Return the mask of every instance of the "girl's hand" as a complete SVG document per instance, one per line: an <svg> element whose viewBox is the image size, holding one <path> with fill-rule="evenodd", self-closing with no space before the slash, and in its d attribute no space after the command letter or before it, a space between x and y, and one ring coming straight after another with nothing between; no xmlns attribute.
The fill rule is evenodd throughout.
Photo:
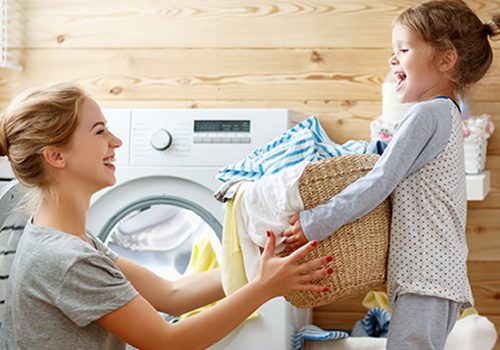
<svg viewBox="0 0 500 350"><path fill-rule="evenodd" d="M304 290L323 292L327 292L328 288L319 285L311 284L322 277L332 273L334 269L323 267L334 259L330 256L314 259L301 264L299 262L308 252L314 249L317 245L317 241L312 241L285 257L279 257L275 255L276 238L273 232L267 231L268 237L264 251L263 251L259 274L257 278L262 284L264 288L268 289L271 298L276 296L285 295L295 291Z"/></svg>
<svg viewBox="0 0 500 350"><path fill-rule="evenodd" d="M287 238L284 242L286 247L285 249L290 251L302 246L307 243L307 238L306 238L301 226L299 213L297 211L289 220L289 224L292 226L282 232L282 236Z"/></svg>

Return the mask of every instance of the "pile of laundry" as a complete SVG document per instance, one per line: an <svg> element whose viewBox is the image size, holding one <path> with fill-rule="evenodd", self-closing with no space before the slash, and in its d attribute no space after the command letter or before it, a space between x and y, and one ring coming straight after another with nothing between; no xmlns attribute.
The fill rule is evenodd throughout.
<svg viewBox="0 0 500 350"><path fill-rule="evenodd" d="M260 252L267 239L265 232L269 229L276 233L282 232L289 226L288 221L291 216L304 208L299 192L298 183L300 177L308 164L320 161L327 158L356 154L382 154L387 145L381 141L349 141L341 145L334 142L329 138L316 117L311 116L266 144L235 164L227 165L219 170L216 178L224 183L214 195L216 199L227 204L224 225L222 263L222 284L227 295L231 294L256 276L260 261ZM277 253L284 248L284 237L277 236Z"/></svg>
<svg viewBox="0 0 500 350"><path fill-rule="evenodd" d="M371 291L365 297L362 303L368 310L364 318L356 323L351 332L335 330L325 330L313 325L305 326L297 332L294 341L294 349L299 350L303 349L308 350L384 350L386 346L386 339L389 328L391 315L391 309L388 304L386 293ZM470 308L463 311L447 339L444 350L492 350L496 344L497 334L494 324L484 316L480 316L474 308Z"/></svg>

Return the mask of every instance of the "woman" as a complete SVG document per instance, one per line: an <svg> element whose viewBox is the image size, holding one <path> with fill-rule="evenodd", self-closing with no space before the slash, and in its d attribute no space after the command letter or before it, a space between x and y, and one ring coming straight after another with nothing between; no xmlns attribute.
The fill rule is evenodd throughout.
<svg viewBox="0 0 500 350"><path fill-rule="evenodd" d="M115 183L114 151L122 142L107 129L105 119L98 105L78 87L67 84L60 84L28 93L15 100L0 119L0 154L8 157L17 178L26 185L37 189L40 195L37 208L28 222L19 244L10 275L6 303L6 314L0 332L0 345L7 349L124 349L125 342L142 349L201 349L213 344L229 333L261 305L272 298L297 290L326 291L321 287L309 283L327 274L327 269L322 266L333 258L327 257L299 265L299 260L318 243L312 242L285 259L274 255L275 239L273 232L268 232L268 239L257 278L212 308L176 324L166 323L156 311L177 315L223 298L219 270L182 278L174 282L164 280L141 266L116 254L103 245L94 235L85 230L86 215L92 193Z"/></svg>

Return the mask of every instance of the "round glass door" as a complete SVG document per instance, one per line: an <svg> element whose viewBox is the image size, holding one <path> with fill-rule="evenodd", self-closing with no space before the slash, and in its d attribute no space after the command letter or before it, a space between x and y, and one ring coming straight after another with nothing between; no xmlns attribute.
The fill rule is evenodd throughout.
<svg viewBox="0 0 500 350"><path fill-rule="evenodd" d="M107 222L98 235L109 247L120 255L142 265L162 277L170 280L174 280L184 275L190 262L195 245L201 246L203 241L209 240L216 255L220 257L221 247L220 243L222 228L219 222L208 211L196 204L185 199L171 196L160 196L144 198L124 207Z"/></svg>

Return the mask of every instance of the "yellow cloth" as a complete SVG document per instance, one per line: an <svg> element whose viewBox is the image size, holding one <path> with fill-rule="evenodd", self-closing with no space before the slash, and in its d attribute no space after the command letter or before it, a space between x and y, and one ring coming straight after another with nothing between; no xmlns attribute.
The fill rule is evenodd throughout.
<svg viewBox="0 0 500 350"><path fill-rule="evenodd" d="M237 221L237 210L247 187L247 183L243 182L238 189L233 199L227 202L223 229L221 275L223 289L227 297L248 283L244 263L243 256L240 244ZM252 319L259 316L258 312L255 312L247 318Z"/></svg>
<svg viewBox="0 0 500 350"><path fill-rule="evenodd" d="M186 269L186 274L193 274L207 271L213 269L219 268L219 265L216 258L216 254L214 250L208 237L204 237L194 242L190 260Z"/></svg>
<svg viewBox="0 0 500 350"><path fill-rule="evenodd" d="M230 295L243 286L248 283L244 265L243 257L238 234L237 217L237 208L241 202L246 189L246 183L242 183L238 189L233 199L227 202L223 228L222 253L222 267L221 271L223 288L226 296Z"/></svg>
<svg viewBox="0 0 500 350"><path fill-rule="evenodd" d="M381 307L382 308L386 311L390 313L392 313L392 309L389 305L387 299L387 294L383 292L379 291L369 291L364 298L362 302L362 304L365 308L370 309L377 307Z"/></svg>
<svg viewBox="0 0 500 350"><path fill-rule="evenodd" d="M191 256L186 271L188 275L207 271L213 269L219 268L219 265L216 258L216 254L214 250L208 237L204 237L194 242ZM189 317L199 313L200 312L211 307L217 303L217 302L210 304L199 308L184 314L180 316L181 319Z"/></svg>
<svg viewBox="0 0 500 350"><path fill-rule="evenodd" d="M379 307L383 308L386 312L392 313L392 308L388 305L386 293L379 291L369 291L363 299L362 304L365 308L370 309L375 307ZM470 315L474 314L478 315L478 311L473 307L468 308L463 310L461 314L459 315L458 319L461 319Z"/></svg>
<svg viewBox="0 0 500 350"><path fill-rule="evenodd" d="M469 308L463 310L458 319L461 319L471 315L479 315L478 311L473 307L469 307Z"/></svg>

